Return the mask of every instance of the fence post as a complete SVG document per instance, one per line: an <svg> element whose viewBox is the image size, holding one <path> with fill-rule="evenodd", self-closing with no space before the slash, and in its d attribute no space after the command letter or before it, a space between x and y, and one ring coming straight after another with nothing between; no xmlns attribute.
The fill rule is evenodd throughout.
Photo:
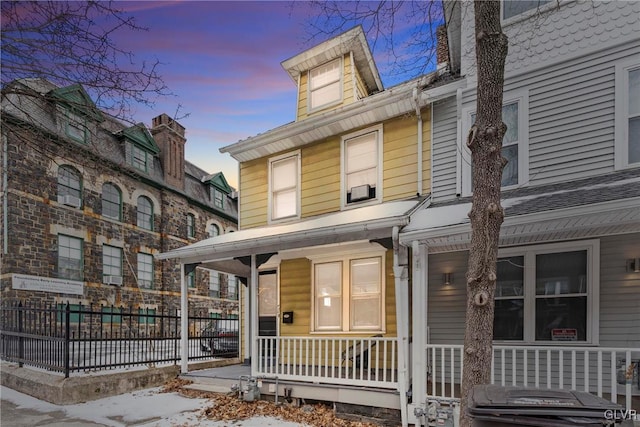
<svg viewBox="0 0 640 427"><path fill-rule="evenodd" d="M69 348L70 344L70 305L71 304L67 303L65 309L65 322L64 357L64 366L65 378L69 378L70 372L70 352Z"/></svg>
<svg viewBox="0 0 640 427"><path fill-rule="evenodd" d="M19 337L18 341L19 363L19 367L23 367L24 353L24 347L23 326L23 306L21 300L18 305L18 327Z"/></svg>

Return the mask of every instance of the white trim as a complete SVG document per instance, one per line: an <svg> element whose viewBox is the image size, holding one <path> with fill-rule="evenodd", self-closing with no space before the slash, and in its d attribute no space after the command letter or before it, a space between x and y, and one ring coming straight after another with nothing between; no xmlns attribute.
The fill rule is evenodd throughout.
<svg viewBox="0 0 640 427"><path fill-rule="evenodd" d="M311 114L318 111L328 108L332 106L341 104L344 99L344 60L342 54L340 57L332 59L307 71L307 114ZM336 61L338 61L339 76L337 81L338 85L339 97L326 103L313 107L312 106L312 94L311 83L312 79L311 74L314 70ZM335 83L335 81L315 89L316 90L323 88Z"/></svg>
<svg viewBox="0 0 640 427"><path fill-rule="evenodd" d="M615 65L615 146L614 150L615 168L617 170L632 167L640 166L640 162L638 163L629 164L628 155L628 144L629 140L628 129L629 113L628 109L629 105L629 72L636 69L640 69L640 59L636 58L630 58Z"/></svg>
<svg viewBox="0 0 640 427"><path fill-rule="evenodd" d="M296 150L278 156L272 157L268 159L268 180L267 184L268 218L268 224L277 223L300 219L301 214L301 156L301 150ZM285 217L273 218L273 210L272 169L274 163L280 161L296 157L296 196L296 214Z"/></svg>
<svg viewBox="0 0 640 427"><path fill-rule="evenodd" d="M208 238L212 237L209 233L209 229L211 225L216 225L218 228L219 234L217 235L223 235L221 234L225 233L224 229L219 221L215 219L210 219L206 221L204 233L207 237Z"/></svg>
<svg viewBox="0 0 640 427"><path fill-rule="evenodd" d="M341 210L351 209L369 205L378 204L382 202L383 198L383 144L384 146L383 123L378 125L359 130L342 136L340 146L340 179L341 183L340 204ZM345 144L350 140L373 132L377 133L376 139L378 160L377 170L376 197L362 202L354 202L347 204L346 200L348 190L346 187L345 165L346 161L345 156Z"/></svg>
<svg viewBox="0 0 640 427"><path fill-rule="evenodd" d="M599 289L600 277L600 239L591 239L566 242L504 248L499 249L498 258L510 256L524 256L524 328L522 341L495 341L495 343L504 345L533 344L569 346L599 345L599 305L600 293ZM587 250L587 323L586 340L573 342L563 341L559 342L547 341L536 341L535 336L536 321L535 316L536 306L536 282L535 269L536 255L543 254L577 251Z"/></svg>
<svg viewBox="0 0 640 427"><path fill-rule="evenodd" d="M507 27L516 24L533 17L539 18L539 15L547 12L553 9L559 8L562 4L559 0L550 0L549 2L535 7L521 13L508 18L503 18L504 6L504 2L500 0L500 15L501 23L503 27Z"/></svg>
<svg viewBox="0 0 640 427"><path fill-rule="evenodd" d="M518 183L514 185L504 186L501 190L507 190L528 185L529 175L529 104L528 89L520 89L510 92L506 92L503 96L503 106L518 102ZM472 124L471 116L476 112L476 102L462 110L462 130L459 145L462 149L461 154L461 163L462 171L461 175L462 185L462 196L468 196L472 194L471 161L471 153L468 147L461 142L462 136L467 134Z"/></svg>

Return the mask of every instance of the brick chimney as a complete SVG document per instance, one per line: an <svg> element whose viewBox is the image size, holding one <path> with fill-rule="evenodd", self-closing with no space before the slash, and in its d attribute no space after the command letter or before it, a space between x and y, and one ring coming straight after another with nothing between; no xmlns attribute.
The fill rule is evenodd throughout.
<svg viewBox="0 0 640 427"><path fill-rule="evenodd" d="M184 190L185 163L185 145L186 141L185 134L185 128L166 114L164 113L152 119L152 124L151 133L160 149L160 157L163 169L165 183L179 189Z"/></svg>
<svg viewBox="0 0 640 427"><path fill-rule="evenodd" d="M437 65L437 69L440 69L449 64L449 53L448 40L447 29L445 25L442 25L437 28L436 32L437 42L436 51Z"/></svg>

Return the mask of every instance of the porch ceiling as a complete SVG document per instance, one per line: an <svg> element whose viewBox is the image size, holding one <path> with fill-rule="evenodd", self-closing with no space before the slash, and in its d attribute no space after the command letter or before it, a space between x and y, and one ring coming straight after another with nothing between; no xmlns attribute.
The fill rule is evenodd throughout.
<svg viewBox="0 0 640 427"><path fill-rule="evenodd" d="M247 229L214 237L157 255L157 259L177 259L186 264L198 263L213 268L246 277L247 268L237 259L255 255L271 254L286 250L354 241L380 239L391 236L392 229L396 226L401 227L407 224L409 216L421 202L417 200L391 202L348 210L287 224L267 226Z"/></svg>

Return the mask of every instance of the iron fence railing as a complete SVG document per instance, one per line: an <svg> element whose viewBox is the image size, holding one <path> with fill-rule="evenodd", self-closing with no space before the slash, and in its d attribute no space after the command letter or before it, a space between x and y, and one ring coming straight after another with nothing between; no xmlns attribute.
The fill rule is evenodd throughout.
<svg viewBox="0 0 640 427"><path fill-rule="evenodd" d="M24 304L20 302L7 304L0 307L0 357L5 360L63 373L67 377L73 372L93 371L143 365L152 366L165 363L177 364L181 358L181 318L176 311L159 312L153 309L126 307L82 305L78 304ZM238 357L239 327L237 318L212 317L207 314L200 316L188 315L188 357L189 361L219 357Z"/></svg>

